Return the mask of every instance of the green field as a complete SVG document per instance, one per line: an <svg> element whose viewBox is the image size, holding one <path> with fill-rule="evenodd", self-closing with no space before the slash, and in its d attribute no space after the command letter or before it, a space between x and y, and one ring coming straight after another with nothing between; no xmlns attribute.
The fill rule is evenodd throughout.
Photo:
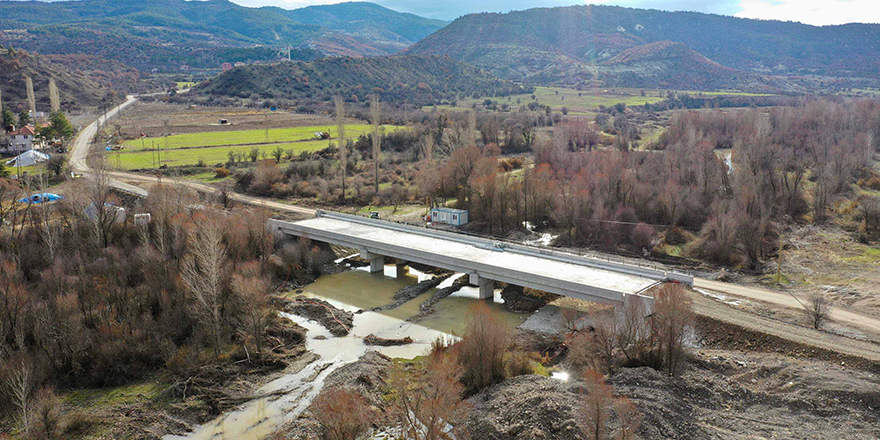
<svg viewBox="0 0 880 440"><path fill-rule="evenodd" d="M195 84L195 82L188 82L184 81L184 82L179 81L177 82L176 83L176 88L179 89L187 89L193 87Z"/></svg>
<svg viewBox="0 0 880 440"><path fill-rule="evenodd" d="M268 130L270 143L266 143L266 130L251 130L220 132L208 132L176 135L167 137L168 149L164 138L157 138L127 141L125 150L105 153L110 165L120 169L136 169L153 168L165 165L170 167L197 164L200 160L210 166L228 161L228 152L233 151L246 155L255 147L269 155L279 147L283 150L292 150L296 156L303 152L317 151L328 147L333 140L312 140L315 132L329 132L335 135L336 131L335 126L313 126ZM363 124L346 126L346 138L353 139L372 130L371 126ZM385 133L402 128L398 126L384 126ZM150 149L153 142L158 149L154 151Z"/></svg>
<svg viewBox="0 0 880 440"><path fill-rule="evenodd" d="M174 149L198 147L209 147L250 144L265 143L292 142L314 139L314 132L327 132L336 137L337 131L335 126L314 126L287 128L280 128L265 130L214 131L173 135L166 138L160 137L130 140L123 143L128 148L138 149L150 148L151 142L162 149ZM346 125L346 137L355 138L372 130L371 125L361 124ZM388 126L385 130L392 130L397 128Z"/></svg>

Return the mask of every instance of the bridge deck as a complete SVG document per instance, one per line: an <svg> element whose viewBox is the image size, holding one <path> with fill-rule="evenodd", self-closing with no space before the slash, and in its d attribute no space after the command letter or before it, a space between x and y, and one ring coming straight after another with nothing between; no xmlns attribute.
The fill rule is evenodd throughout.
<svg viewBox="0 0 880 440"><path fill-rule="evenodd" d="M423 263L457 271L476 272L479 276L585 299L619 302L624 294L635 294L657 282L659 278L625 273L551 259L540 256L502 250L485 245L485 240L475 240L475 244L460 238L445 239L435 231L422 233L383 225L384 222L369 223L321 216L292 223L278 222L279 229L286 233L368 250L369 252Z"/></svg>

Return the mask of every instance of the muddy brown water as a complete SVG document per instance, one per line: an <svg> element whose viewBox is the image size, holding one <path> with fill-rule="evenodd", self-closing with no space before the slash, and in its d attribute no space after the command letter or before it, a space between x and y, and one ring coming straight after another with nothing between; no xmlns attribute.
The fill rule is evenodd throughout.
<svg viewBox="0 0 880 440"><path fill-rule="evenodd" d="M465 319L469 309L479 301L477 288L466 287L458 292L442 300L434 306L435 312L415 322L407 322L406 319L418 315L421 303L429 298L437 289L432 289L395 309L379 312L365 312L356 315L351 333L341 338L333 337L326 329L314 322L298 316L283 313L281 315L308 329L306 347L321 357L299 371L287 373L268 383L255 392L255 399L182 436L168 435L163 440L199 439L210 440L261 440L266 438L282 425L295 419L305 410L320 391L326 378L335 370L358 359L369 350L377 350L390 357L410 359L427 353L433 341L439 338L453 338L464 331ZM394 295L399 289L432 277L414 269L398 270L396 266L386 266L384 273L372 274L362 268L320 277L317 281L303 288L302 293L308 296L325 300L337 307L354 312L391 303ZM411 337L415 342L409 345L392 347L367 347L362 339L370 334L385 338ZM521 324L528 316L505 311L498 290L491 304L512 327ZM456 274L437 287L445 287L462 274Z"/></svg>

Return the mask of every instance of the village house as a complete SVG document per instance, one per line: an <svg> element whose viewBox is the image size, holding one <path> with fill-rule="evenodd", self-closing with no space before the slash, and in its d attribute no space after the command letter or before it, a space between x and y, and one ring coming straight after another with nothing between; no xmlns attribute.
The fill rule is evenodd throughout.
<svg viewBox="0 0 880 440"><path fill-rule="evenodd" d="M19 153L33 149L39 149L40 147L39 143L35 141L35 127L31 125L27 125L9 133L8 144L6 147L4 152L11 153Z"/></svg>

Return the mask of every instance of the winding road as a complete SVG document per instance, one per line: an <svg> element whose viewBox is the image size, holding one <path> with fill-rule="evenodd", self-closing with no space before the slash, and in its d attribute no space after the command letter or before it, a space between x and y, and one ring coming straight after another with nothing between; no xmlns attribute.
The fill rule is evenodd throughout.
<svg viewBox="0 0 880 440"><path fill-rule="evenodd" d="M744 311L694 292L693 296L696 312L704 316L795 342L880 363L880 344L815 330L768 318ZM700 278L694 278L694 288L734 298L742 298L800 311L800 302L788 293L773 291ZM69 159L70 166L75 172L86 174L90 172L87 159L92 141L97 133L99 124L106 121L137 101L137 97L129 95L125 102L114 108L80 131L74 140ZM833 307L830 312L830 318L839 323L876 334L880 332L880 319ZM236 193L228 193L232 200L254 206L259 206L282 212L311 216L315 215L315 210ZM122 181L156 184L160 178L140 174L117 172L109 172L112 187L128 192L145 196L149 193L144 189ZM166 177L165 181L180 185L208 194L220 194L217 188L201 183L179 179L170 179Z"/></svg>

